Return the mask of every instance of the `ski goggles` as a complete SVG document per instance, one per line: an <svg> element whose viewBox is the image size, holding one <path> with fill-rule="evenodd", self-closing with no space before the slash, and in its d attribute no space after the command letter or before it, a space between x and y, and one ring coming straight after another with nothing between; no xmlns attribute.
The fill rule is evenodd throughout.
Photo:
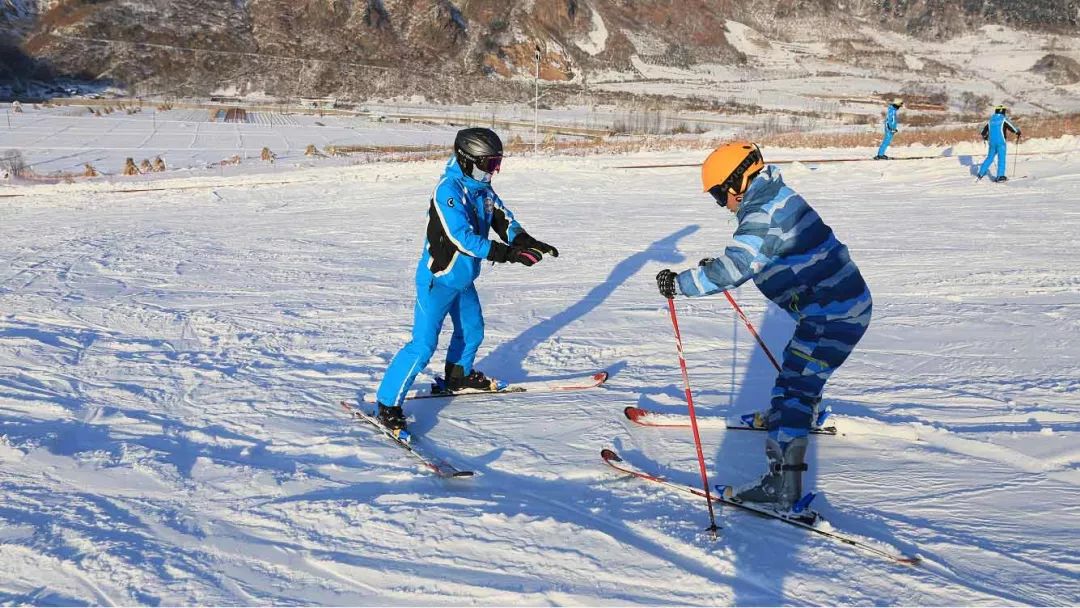
<svg viewBox="0 0 1080 608"><path fill-rule="evenodd" d="M491 156L482 156L478 157L466 156L467 159L473 163L474 168L485 173L492 174L498 172L500 169L503 158L503 155L493 155Z"/></svg>

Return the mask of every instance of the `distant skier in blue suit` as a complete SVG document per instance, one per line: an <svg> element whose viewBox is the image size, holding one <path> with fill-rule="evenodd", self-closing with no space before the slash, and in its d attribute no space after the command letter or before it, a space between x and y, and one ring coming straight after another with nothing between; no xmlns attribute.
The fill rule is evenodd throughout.
<svg viewBox="0 0 1080 608"><path fill-rule="evenodd" d="M895 98L888 108L886 116L883 124L884 134L883 140L874 159L877 160L889 160L886 151L890 144L894 135L898 130L898 123L897 114L899 110L903 105L903 100L899 98Z"/></svg>
<svg viewBox="0 0 1080 608"><path fill-rule="evenodd" d="M986 158L979 168L977 179L982 179L987 173L992 162L997 158L997 175L992 181L999 182L1007 181L1006 172L1006 159L1007 153L1006 130L1013 132L1016 136L1016 142L1020 141L1022 134L1020 130L1007 119L1007 107L999 104L982 129L981 134L983 140L988 142L988 153Z"/></svg>
<svg viewBox="0 0 1080 608"><path fill-rule="evenodd" d="M463 389L494 390L498 383L473 367L474 358L484 337L484 322L475 283L483 261L518 263L528 267L538 263L544 255L558 256L558 249L529 236L491 187L491 178L501 168L503 145L497 134L487 128L470 128L459 131L455 139L454 151L430 200L424 249L415 273L416 297L412 338L394 357L381 382L377 394L379 420L399 437L406 428L406 419L402 407L406 394L417 376L427 365L435 350L444 319L449 314L454 327L447 354L445 389L451 392ZM488 235L493 228L500 240L489 240Z"/></svg>

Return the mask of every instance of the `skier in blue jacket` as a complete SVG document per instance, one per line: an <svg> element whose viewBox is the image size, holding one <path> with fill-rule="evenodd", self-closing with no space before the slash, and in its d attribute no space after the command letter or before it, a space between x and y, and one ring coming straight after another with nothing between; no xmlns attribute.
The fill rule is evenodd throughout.
<svg viewBox="0 0 1080 608"><path fill-rule="evenodd" d="M382 380L377 393L379 420L398 435L407 427L402 406L406 394L419 372L425 368L437 347L438 336L446 315L450 316L454 329L448 349L445 370L445 390L452 392L464 389L495 390L499 384L472 366L484 334L484 323L478 295L474 284L484 260L501 263L518 263L528 267L538 263L544 255L559 256L556 248L533 238L524 230L491 187L492 176L501 168L503 145L497 134L487 128L468 128L457 132L453 153L429 203L428 222L423 252L415 272L416 298L412 339L394 357ZM500 240L492 240L487 237L493 228Z"/></svg>
<svg viewBox="0 0 1080 608"><path fill-rule="evenodd" d="M1007 117L1007 107L1003 105L997 105L994 112L985 124L981 132L982 139L988 142L988 153L986 158L979 168L977 179L981 180L987 173L992 162L997 158L997 175L992 181L999 182L1007 181L1006 173L1006 152L1007 148L1006 137L1006 130L1013 132L1018 143L1022 136L1021 132Z"/></svg>
<svg viewBox="0 0 1080 608"><path fill-rule="evenodd" d="M890 158L885 154L887 149L891 143L894 135L898 130L898 122L897 115L899 110L903 105L903 100L899 98L895 98L888 108L887 112L883 125L884 135L883 140L874 159L877 160L889 160Z"/></svg>
<svg viewBox="0 0 1080 608"><path fill-rule="evenodd" d="M762 293L790 315L797 323L794 335L784 351L781 369L773 388L770 409L750 416L756 428L767 428L766 451L768 469L759 481L725 493L738 500L769 504L779 510L789 510L802 496L802 473L807 470L805 455L810 428L822 426L830 412L820 404L825 382L847 358L870 324L872 305L870 292L847 249L804 199L786 185L777 166L766 166L758 147L751 142L735 142L716 149L706 160L702 168L703 186L720 205L735 214L738 224L732 239L720 257L703 259L697 267L677 273L664 269L656 277L660 293L669 299L679 294L695 298L734 288L752 279Z"/></svg>

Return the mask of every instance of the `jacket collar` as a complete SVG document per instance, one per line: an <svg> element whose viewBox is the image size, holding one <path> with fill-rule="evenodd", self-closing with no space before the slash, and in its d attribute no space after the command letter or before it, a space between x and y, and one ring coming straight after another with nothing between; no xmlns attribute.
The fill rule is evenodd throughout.
<svg viewBox="0 0 1080 608"><path fill-rule="evenodd" d="M445 167L444 175L448 178L453 180L462 182L469 191L477 191L490 188L490 183L482 182L464 174L462 169L457 161L456 156L451 156Z"/></svg>
<svg viewBox="0 0 1080 608"><path fill-rule="evenodd" d="M778 191L785 186L780 170L776 165L767 165L750 184L737 213L737 217L741 219L753 208L757 208L773 199Z"/></svg>

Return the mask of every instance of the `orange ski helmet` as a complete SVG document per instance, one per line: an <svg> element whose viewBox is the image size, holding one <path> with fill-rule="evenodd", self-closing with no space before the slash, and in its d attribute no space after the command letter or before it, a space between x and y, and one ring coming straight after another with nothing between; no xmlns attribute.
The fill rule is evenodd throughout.
<svg viewBox="0 0 1080 608"><path fill-rule="evenodd" d="M702 179L703 191L708 192L722 205L726 204L726 194L739 195L745 193L751 181L765 166L760 150L756 144L748 141L736 141L719 147L709 155L702 165Z"/></svg>

